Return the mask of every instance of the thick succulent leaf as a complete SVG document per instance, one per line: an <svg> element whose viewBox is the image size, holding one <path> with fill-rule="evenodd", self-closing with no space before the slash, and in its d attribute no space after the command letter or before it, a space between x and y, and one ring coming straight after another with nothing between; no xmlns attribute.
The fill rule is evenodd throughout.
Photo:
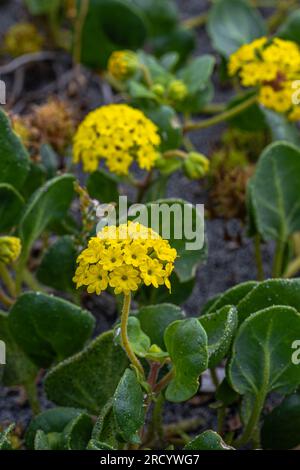
<svg viewBox="0 0 300 470"><path fill-rule="evenodd" d="M21 215L24 204L23 198L20 194L12 185L5 183L0 183L0 232L7 232L18 225L19 220Z"/></svg>
<svg viewBox="0 0 300 470"><path fill-rule="evenodd" d="M34 443L34 450L53 450L49 441L48 437L44 431L40 430L38 430L35 436Z"/></svg>
<svg viewBox="0 0 300 470"><path fill-rule="evenodd" d="M76 258L77 252L72 237L68 236L63 236L56 240L45 253L37 272L37 279L43 284L60 291L73 292L75 289L75 285L72 280L76 269Z"/></svg>
<svg viewBox="0 0 300 470"><path fill-rule="evenodd" d="M263 423L261 434L262 445L264 449L282 450L283 449L292 449L300 444L300 393L298 392L286 397L280 405L273 409L271 413L266 416Z"/></svg>
<svg viewBox="0 0 300 470"><path fill-rule="evenodd" d="M173 402L179 402L187 400L193 396L197 391L199 386L199 377L202 372L207 369L208 363L208 353L207 336L204 329L196 318L192 318L184 320L178 320L170 324L165 331L164 339L167 349L172 361L174 376L166 391L166 399Z"/></svg>
<svg viewBox="0 0 300 470"><path fill-rule="evenodd" d="M17 344L9 327L8 314L0 311L0 340L4 342L6 353L6 365L0 367L3 369L1 379L3 385L10 386L15 386L29 384L33 383L37 375L38 369Z"/></svg>
<svg viewBox="0 0 300 470"><path fill-rule="evenodd" d="M215 63L215 58L211 55L206 54L193 60L183 69L178 74L180 79L184 81L187 86L189 93L193 94L206 88L209 80L212 74Z"/></svg>
<svg viewBox="0 0 300 470"><path fill-rule="evenodd" d="M166 348L164 338L164 333L168 325L175 321L184 319L185 315L181 308L175 305L169 304L161 304L148 306L140 308L137 313L137 317L140 323L142 331L150 338L151 344L155 344L165 351Z"/></svg>
<svg viewBox="0 0 300 470"><path fill-rule="evenodd" d="M87 189L90 196L94 199L96 199L102 203L106 203L117 202L119 197L118 188L118 179L114 175L99 169L90 175L87 181Z"/></svg>
<svg viewBox="0 0 300 470"><path fill-rule="evenodd" d="M22 187L29 171L29 156L21 141L13 131L12 131L9 120L4 111L0 109L0 146L1 150L0 167L0 183L6 183L10 184L20 191Z"/></svg>
<svg viewBox="0 0 300 470"><path fill-rule="evenodd" d="M33 449L37 432L42 431L46 435L56 433L62 433L68 424L73 420L82 414L82 409L71 408L65 407L57 407L45 411L41 413L37 416L33 418L28 427L26 431L25 438L26 449Z"/></svg>
<svg viewBox="0 0 300 470"><path fill-rule="evenodd" d="M127 330L129 341L134 352L140 357L145 357L151 345L150 338L145 334L141 328L140 322L137 317L130 316L128 320ZM121 338L121 334L120 323L115 328L115 340L118 344L122 344Z"/></svg>
<svg viewBox="0 0 300 470"><path fill-rule="evenodd" d="M88 444L87 449L88 450L94 450L98 451L107 450L115 450L114 448L109 445L105 443L101 442L91 439Z"/></svg>
<svg viewBox="0 0 300 470"><path fill-rule="evenodd" d="M113 448L120 449L120 439L118 433L117 426L114 414L113 405L113 397L105 404L97 420L93 429L92 436L92 441L97 442L105 443Z"/></svg>
<svg viewBox="0 0 300 470"><path fill-rule="evenodd" d="M237 306L242 299L257 286L258 283L255 281L247 281L247 282L239 284L219 295L217 297L213 302L209 301L209 306L204 306L205 313L212 313L218 310L227 305L232 305Z"/></svg>
<svg viewBox="0 0 300 470"><path fill-rule="evenodd" d="M51 222L64 216L70 206L74 192L73 184L75 178L71 175L66 174L52 179L34 193L27 206L20 222L20 235L23 247L22 255L23 263L28 256L33 243Z"/></svg>
<svg viewBox="0 0 300 470"><path fill-rule="evenodd" d="M102 408L112 396L128 364L127 358L122 349L114 344L113 332L109 331L99 336L82 351L74 356L62 362L53 368L48 374L45 380L45 387L48 398L59 405L85 408L94 414L99 414Z"/></svg>
<svg viewBox="0 0 300 470"><path fill-rule="evenodd" d="M8 428L1 432L0 433L0 450L12 450L12 446L11 442L10 435L13 430L15 426L14 424L11 424Z"/></svg>
<svg viewBox="0 0 300 470"><path fill-rule="evenodd" d="M9 316L9 326L14 338L18 344L31 360L40 367L49 367L56 360L61 360L69 356L82 349L86 342L90 337L94 327L95 321L92 315L87 311L69 302L62 299L37 292L27 292L20 296L11 309Z"/></svg>
<svg viewBox="0 0 300 470"><path fill-rule="evenodd" d="M266 28L263 20L260 14L245 0L218 0L210 10L208 22L208 32L212 41L214 48L227 58L240 47L244 44L249 43L253 40L266 34Z"/></svg>
<svg viewBox="0 0 300 470"><path fill-rule="evenodd" d="M300 9L296 9L295 11L292 11L281 25L277 33L278 36L286 40L294 41L295 42L299 44L300 44Z"/></svg>
<svg viewBox="0 0 300 470"><path fill-rule="evenodd" d="M113 400L113 408L115 420L118 432L125 442L138 443L140 442L138 432L144 423L144 411L143 400L144 394L140 384L137 379L136 373L130 369L126 369L123 376L120 381L115 392Z"/></svg>
<svg viewBox="0 0 300 470"><path fill-rule="evenodd" d="M222 450L222 451L227 450L235 450L234 448L227 445L217 433L211 430L208 430L197 436L184 447L184 450Z"/></svg>
<svg viewBox="0 0 300 470"><path fill-rule="evenodd" d="M300 315L294 308L282 306L275 306L260 311L247 318L241 326L233 344L232 355L228 370L228 376L230 383L237 392L242 395L250 395L258 398L262 403L269 392L274 391L284 394L288 394L294 391L300 383L300 367L292 363L292 345L294 341L300 338Z"/></svg>
<svg viewBox="0 0 300 470"><path fill-rule="evenodd" d="M180 147L182 140L182 129L176 113L172 107L165 105L161 105L154 108L144 109L143 110L146 114L159 128L162 141L161 146L161 150L164 151Z"/></svg>
<svg viewBox="0 0 300 470"><path fill-rule="evenodd" d="M209 367L214 367L219 364L221 360L225 357L229 350L238 325L238 318L236 308L231 306L226 306L214 313L207 314L200 317L199 321L206 332L208 339Z"/></svg>
<svg viewBox="0 0 300 470"><path fill-rule="evenodd" d="M85 450L90 439L93 427L93 422L91 417L86 413L82 413L75 417L66 427L63 432L64 449L68 450Z"/></svg>
<svg viewBox="0 0 300 470"><path fill-rule="evenodd" d="M295 145L300 145L300 134L296 124L287 120L285 116L280 113L270 110L264 107L262 110L266 118L267 123L271 131L272 140L273 142L280 141L284 141L289 142Z"/></svg>
<svg viewBox="0 0 300 470"><path fill-rule="evenodd" d="M293 279L289 280L285 279L271 279L257 284L255 288L250 291L237 305L239 321L242 322L252 314L258 311L272 306L279 305L289 306L294 308L300 313L300 279Z"/></svg>
<svg viewBox="0 0 300 470"><path fill-rule="evenodd" d="M295 146L286 142L277 142L268 146L263 152L258 162L254 176L251 179L251 197L255 215L257 228L262 237L267 240L278 240L285 242L292 233L300 230L300 195L299 191L300 181L300 150Z"/></svg>

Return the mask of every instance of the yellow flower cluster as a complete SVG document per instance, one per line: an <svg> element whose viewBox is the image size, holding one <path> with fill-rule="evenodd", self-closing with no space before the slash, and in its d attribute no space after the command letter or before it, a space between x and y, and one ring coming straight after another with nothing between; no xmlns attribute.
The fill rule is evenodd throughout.
<svg viewBox="0 0 300 470"><path fill-rule="evenodd" d="M82 161L84 172L94 172L97 168L102 158L110 171L119 175L124 175L128 174L129 168L135 159L141 169L149 170L153 167L158 155L157 149L161 142L156 125L150 120L139 110L133 108L125 104L111 104L97 109L91 112L80 125L74 139L74 155L73 159L76 164Z"/></svg>
<svg viewBox="0 0 300 470"><path fill-rule="evenodd" d="M243 86L259 86L259 101L266 107L280 113L286 113L289 119L294 121L300 119L300 110L292 102L293 89L292 86L293 81L300 78L300 49L296 43L278 38L270 40L263 36L249 44L243 46L230 57L229 66L229 73L231 76L238 74Z"/></svg>
<svg viewBox="0 0 300 470"><path fill-rule="evenodd" d="M32 53L40 51L44 42L43 38L33 24L25 22L14 24L5 34L4 41L4 48L7 53L15 57L28 53Z"/></svg>
<svg viewBox="0 0 300 470"><path fill-rule="evenodd" d="M136 291L140 285L153 286L157 288L161 285L165 285L171 290L169 278L174 268L174 262L177 256L176 250L170 246L168 241L163 239L153 230L135 222L128 222L128 224L122 224L118 227L110 226L105 227L96 236L91 238L88 244L88 248L84 249L77 259L78 266L73 281L77 284L77 288L84 285L89 293L94 293L98 295L109 286L114 288L115 294L128 294L132 291Z"/></svg>
<svg viewBox="0 0 300 470"><path fill-rule="evenodd" d="M113 77L118 80L125 80L131 77L136 71L138 67L139 63L137 54L135 52L128 50L122 50L120 51L116 51L112 53L109 59L108 64L108 70Z"/></svg>
<svg viewBox="0 0 300 470"><path fill-rule="evenodd" d="M0 237L0 262L1 262L7 265L17 260L21 252L21 241L19 238L11 236L2 236L4 237Z"/></svg>

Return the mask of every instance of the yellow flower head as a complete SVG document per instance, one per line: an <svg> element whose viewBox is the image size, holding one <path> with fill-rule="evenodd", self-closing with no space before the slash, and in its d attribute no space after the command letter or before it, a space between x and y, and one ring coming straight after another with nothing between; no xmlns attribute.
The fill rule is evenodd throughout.
<svg viewBox="0 0 300 470"><path fill-rule="evenodd" d="M185 84L182 80L173 80L170 84L169 86L168 93L169 98L174 101L181 101L185 99L188 94L188 90Z"/></svg>
<svg viewBox="0 0 300 470"><path fill-rule="evenodd" d="M109 59L108 64L108 70L112 76L116 79L121 81L129 78L136 72L139 63L137 54L130 50L124 50L120 51L116 51L112 53Z"/></svg>
<svg viewBox="0 0 300 470"><path fill-rule="evenodd" d="M169 242L163 239L153 230L135 222L130 222L118 226L109 226L102 229L97 236L91 238L86 249L79 255L77 260L78 266L73 281L77 284L77 288L83 286L87 286L87 291L98 295L109 286L114 289L115 294L127 294L138 289L143 283L147 286L151 285L157 288L162 285L166 285L171 291L170 277L174 268L174 262L177 256L176 250L170 246Z"/></svg>
<svg viewBox="0 0 300 470"><path fill-rule="evenodd" d="M97 169L101 160L104 160L107 166L110 171L119 175L124 175L128 174L129 168L133 161L137 162L140 168L149 170L153 167L158 154L157 149L161 142L156 125L150 120L139 110L133 108L125 104L111 104L97 109L91 112L80 125L74 139L74 154L73 159L76 164L82 161L84 172L92 172Z"/></svg>
<svg viewBox="0 0 300 470"><path fill-rule="evenodd" d="M1 262L7 265L17 260L21 252L21 241L19 238L10 236L2 236L4 237L0 237L0 262Z"/></svg>
<svg viewBox="0 0 300 470"><path fill-rule="evenodd" d="M7 53L15 57L28 53L32 53L40 51L42 47L44 40L37 30L33 24L25 22L21 22L14 25L9 29L5 35L4 40L4 48Z"/></svg>
<svg viewBox="0 0 300 470"><path fill-rule="evenodd" d="M300 77L300 48L296 43L278 38L274 38L268 41L267 38L263 37L243 46L230 57L228 69L231 76L238 74L241 81L242 85L246 87L251 86L258 87L259 91L259 100L261 104L270 109L280 113L285 113L290 120L299 120L299 114L296 107L292 102L292 96L294 91L292 87L292 82Z"/></svg>

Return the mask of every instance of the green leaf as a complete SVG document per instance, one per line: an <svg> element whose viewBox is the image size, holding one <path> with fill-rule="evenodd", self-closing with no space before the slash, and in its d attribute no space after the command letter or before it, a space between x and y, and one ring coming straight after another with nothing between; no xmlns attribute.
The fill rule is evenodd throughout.
<svg viewBox="0 0 300 470"><path fill-rule="evenodd" d="M244 131L253 132L260 132L266 130L267 126L266 116L260 106L256 102L249 107L245 110L229 120L230 125L236 128ZM232 99L229 103L227 107L228 110L242 103L255 94L251 91L251 92L245 94L241 97L236 97Z"/></svg>
<svg viewBox="0 0 300 470"><path fill-rule="evenodd" d="M129 0L128 3L131 3L138 7L144 15L147 25L148 29L148 33L150 37L156 37L154 36L164 35L174 29L179 19L179 15L178 10L176 6L172 0L164 0L163 2L160 0Z"/></svg>
<svg viewBox="0 0 300 470"><path fill-rule="evenodd" d="M12 446L10 438L10 435L16 425L12 424L2 432L0 432L0 450L12 450Z"/></svg>
<svg viewBox="0 0 300 470"><path fill-rule="evenodd" d="M208 308L204 307L205 313L212 313L218 310L227 305L232 305L237 306L242 299L258 285L258 282L254 281L248 281L237 285L229 289L222 294L218 295L216 299L209 304Z"/></svg>
<svg viewBox="0 0 300 470"><path fill-rule="evenodd" d="M33 193L39 189L46 181L46 172L44 167L39 163L35 163L32 161L30 161L29 172L26 179L21 191L22 196L24 197L26 201L31 197Z"/></svg>
<svg viewBox="0 0 300 470"><path fill-rule="evenodd" d="M47 144L43 144L41 147L40 152L42 163L46 170L48 179L49 178L53 178L56 174L58 170L59 166L59 158L57 154L51 146L51 145Z"/></svg>
<svg viewBox="0 0 300 470"><path fill-rule="evenodd" d="M205 331L196 318L190 318L185 320L178 320L169 325L165 332L164 338L166 346L172 361L174 373L174 377L168 386L166 392L166 399L173 402L178 402L185 401L192 397L197 392L199 385L199 377L202 372L207 369L208 363L208 355L207 336Z"/></svg>
<svg viewBox="0 0 300 470"><path fill-rule="evenodd" d="M175 271L181 283L191 279L195 276L197 268L206 256L206 248L204 236L204 221L203 216L197 208L191 204L181 199L169 199L162 199L146 204L148 213L136 211L138 216L135 220L143 223L144 216L148 214L148 222L150 226L164 238L168 239L171 246L177 250L178 257L175 262ZM189 224L185 223L189 220ZM132 218L134 219L132 212ZM139 217L141 213L141 219Z"/></svg>
<svg viewBox="0 0 300 470"><path fill-rule="evenodd" d="M26 208L23 216L20 222L20 234L22 241L23 248L22 257L23 261L27 259L33 242L35 241L50 223L56 219L63 217L67 211L71 203L73 197L74 191L73 187L74 177L71 175L66 174L49 180L45 185L36 191L30 200Z"/></svg>
<svg viewBox="0 0 300 470"><path fill-rule="evenodd" d="M238 400L239 396L232 388L228 382L226 376L218 387L216 391L216 399L224 406L229 406L236 402Z"/></svg>
<svg viewBox="0 0 300 470"><path fill-rule="evenodd" d="M102 203L106 203L117 202L119 197L118 188L118 179L113 175L101 169L99 169L91 174L88 178L87 183L87 189L89 194L92 198L96 199Z"/></svg>
<svg viewBox="0 0 300 470"><path fill-rule="evenodd" d="M93 427L93 422L90 416L86 413L82 413L75 417L66 427L63 432L64 449L69 450L85 450L87 446L90 439Z"/></svg>
<svg viewBox="0 0 300 470"><path fill-rule="evenodd" d="M145 23L140 11L132 4L119 0L90 0L88 12L84 24L82 32L81 55L81 62L93 68L105 68L109 57L113 51L123 49L136 49L142 46L146 38L147 31ZM81 0L78 10L80 12Z"/></svg>
<svg viewBox="0 0 300 470"><path fill-rule="evenodd" d="M1 150L0 169L0 183L6 183L10 184L20 191L22 187L29 171L29 155L21 141L14 132L13 132L8 118L4 111L0 109L0 146Z"/></svg>
<svg viewBox="0 0 300 470"><path fill-rule="evenodd" d="M131 80L128 85L129 91L129 95L134 99L148 99L152 100L157 101L157 97L155 93L150 90L145 86L136 81L132 80Z"/></svg>
<svg viewBox="0 0 300 470"><path fill-rule="evenodd" d="M92 434L92 441L99 443L104 443L112 447L117 449L121 448L119 443L117 427L114 414L113 405L113 396L105 405L102 410L95 424Z"/></svg>
<svg viewBox="0 0 300 470"><path fill-rule="evenodd" d="M77 252L72 237L68 236L64 236L56 240L45 253L43 257L40 265L36 274L38 280L42 283L59 291L74 292L75 286L72 280L76 269L76 258Z"/></svg>
<svg viewBox="0 0 300 470"><path fill-rule="evenodd" d="M144 357L146 356L151 344L150 339L142 330L139 320L135 316L130 316L128 320L127 331L129 340L132 348L136 355L140 357ZM115 339L121 346L121 336L120 323L115 328Z"/></svg>
<svg viewBox="0 0 300 470"><path fill-rule="evenodd" d="M205 89L212 74L215 63L215 58L211 55L206 54L195 59L191 61L189 65L188 65L178 73L179 78L184 81L187 86L190 93L193 94L201 90L203 91Z"/></svg>
<svg viewBox="0 0 300 470"><path fill-rule="evenodd" d="M44 431L40 430L38 430L35 436L34 445L34 450L52 450L47 436Z"/></svg>
<svg viewBox="0 0 300 470"><path fill-rule="evenodd" d="M300 9L291 12L285 20L281 25L276 35L286 40L294 41L295 42L299 44L300 44Z"/></svg>
<svg viewBox="0 0 300 470"><path fill-rule="evenodd" d="M216 367L228 352L238 325L238 318L236 308L231 306L226 306L216 312L207 314L200 317L199 321L206 332L208 339L209 367Z"/></svg>
<svg viewBox="0 0 300 470"><path fill-rule="evenodd" d="M268 109L266 108L261 108L264 114L268 125L271 131L272 139L273 142L283 140L299 146L300 144L300 133L296 123L290 122L287 119L284 115Z"/></svg>
<svg viewBox="0 0 300 470"><path fill-rule="evenodd" d="M217 0L213 5L209 13L208 26L208 33L216 50L224 56L228 57L240 47L244 44L249 43L255 39L266 34L266 28L263 20L260 14L246 0Z"/></svg>
<svg viewBox="0 0 300 470"><path fill-rule="evenodd" d="M285 242L290 235L300 229L300 195L299 191L300 181L300 153L299 149L291 144L284 142L278 142L268 146L263 152L258 162L254 176L251 179L251 197L256 219L257 228L264 239L269 240L279 240Z"/></svg>
<svg viewBox="0 0 300 470"><path fill-rule="evenodd" d="M195 32L190 29L180 25L170 32L170 33L162 35L153 39L152 43L155 54L159 57L167 53L175 51L179 56L180 59L177 65L184 63L188 58L190 56L196 45L196 36Z"/></svg>
<svg viewBox="0 0 300 470"><path fill-rule="evenodd" d="M189 298L193 291L195 284L195 278L192 278L185 282L180 282L178 275L174 271L170 278L172 289L171 293L163 286L158 287L160 288L153 290L150 286L150 288L145 286L140 290L139 294L141 294L141 305L148 305L165 303L169 303L179 305L183 303Z"/></svg>
<svg viewBox="0 0 300 470"><path fill-rule="evenodd" d="M93 317L88 311L62 299L56 297L34 292L27 292L20 296L11 309L9 316L9 327L17 343L33 362L41 367L47 368L56 360L63 359L73 354L81 349L90 337L94 327L95 321Z"/></svg>
<svg viewBox="0 0 300 470"><path fill-rule="evenodd" d="M98 451L105 450L115 450L115 449L107 444L102 442L96 441L92 439L92 440L89 441L87 448L87 450L94 450Z"/></svg>
<svg viewBox="0 0 300 470"><path fill-rule="evenodd" d="M29 11L32 15L42 15L49 14L54 10L58 9L60 6L60 0L25 0L25 3Z"/></svg>
<svg viewBox="0 0 300 470"><path fill-rule="evenodd" d="M272 449L277 450L288 449L292 449L300 444L300 393L298 392L286 397L280 405L274 408L270 414L265 417L262 428L261 435L262 445L264 449Z"/></svg>
<svg viewBox="0 0 300 470"><path fill-rule="evenodd" d="M173 108L165 105L155 107L154 109L143 109L146 114L159 128L162 141L161 147L161 151L165 151L171 149L175 149L180 147L182 140L182 129L176 113Z"/></svg>
<svg viewBox="0 0 300 470"><path fill-rule="evenodd" d="M25 438L26 449L34 449L35 440L37 432L40 431L44 432L46 436L49 434L58 433L62 433L68 424L83 413L81 409L62 407L57 407L45 411L41 413L37 416L33 418L28 427L26 431Z"/></svg>
<svg viewBox="0 0 300 470"><path fill-rule="evenodd" d="M14 227L18 225L24 204L23 198L20 194L12 185L4 183L0 183L0 232L8 232Z"/></svg>
<svg viewBox="0 0 300 470"><path fill-rule="evenodd" d="M177 320L182 320L185 316L183 311L177 305L167 304L152 305L140 308L138 311L137 315L142 331L151 339L151 344L155 344L161 348L162 350L166 350L164 339L164 333L167 327L172 323Z"/></svg>
<svg viewBox="0 0 300 470"><path fill-rule="evenodd" d="M222 451L227 450L235 450L234 448L227 445L217 433L211 430L208 430L197 436L184 447L184 450L213 450L211 451L220 450Z"/></svg>
<svg viewBox="0 0 300 470"><path fill-rule="evenodd" d="M119 346L114 345L113 336L113 332L109 331L98 337L92 342L81 352L55 366L48 374L45 380L45 388L49 399L58 404L64 406L82 407L97 415L114 393L121 377L128 364L127 356Z"/></svg>
<svg viewBox="0 0 300 470"><path fill-rule="evenodd" d="M300 312L300 279L290 279L292 280L284 279L272 279L260 283L243 298L238 305L238 315L240 322L244 320L254 313L272 306L279 305L294 307L293 308Z"/></svg>
<svg viewBox="0 0 300 470"><path fill-rule="evenodd" d="M280 306L275 306L260 311L247 318L241 326L233 344L232 356L228 369L228 378L235 391L242 395L251 396L262 406L268 393L275 391L282 394L292 393L300 383L300 368L292 363L292 345L295 340L300 338L300 316L296 310L290 307Z"/></svg>
<svg viewBox="0 0 300 470"><path fill-rule="evenodd" d="M29 384L33 383L37 375L38 369L24 353L20 348L16 342L9 327L9 315L0 311L0 340L5 343L6 355L6 365L2 366L3 370L2 381L3 385L8 386L15 386Z"/></svg>
<svg viewBox="0 0 300 470"><path fill-rule="evenodd" d="M143 391L137 379L136 374L132 369L126 369L123 376L120 381L115 392L113 402L113 410L118 431L125 442L135 443L139 443L140 439L138 435L138 432L144 423Z"/></svg>

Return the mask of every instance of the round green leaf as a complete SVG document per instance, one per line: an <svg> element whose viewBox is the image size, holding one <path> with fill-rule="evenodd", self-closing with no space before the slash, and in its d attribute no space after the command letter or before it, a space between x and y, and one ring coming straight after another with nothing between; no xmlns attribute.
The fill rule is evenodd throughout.
<svg viewBox="0 0 300 470"><path fill-rule="evenodd" d="M69 236L65 236L58 239L45 253L37 272L37 279L42 283L59 291L74 292L75 286L72 280L76 269L76 259L77 251L74 245L73 239Z"/></svg>
<svg viewBox="0 0 300 470"><path fill-rule="evenodd" d="M99 336L82 351L74 356L62 362L53 368L48 374L45 380L45 388L49 399L58 404L64 406L71 406L84 408L97 415L114 393L117 386L128 364L127 358L122 349L114 344L113 336L113 332L109 331Z"/></svg>
<svg viewBox="0 0 300 470"><path fill-rule="evenodd" d="M118 182L117 178L113 175L108 173L101 169L99 169L90 175L87 181L87 189L89 194L92 198L96 199L102 203L106 203L117 202L119 197L118 188Z"/></svg>
<svg viewBox="0 0 300 470"><path fill-rule="evenodd" d="M234 448L227 445L217 433L211 430L208 430L196 437L184 447L184 450L223 450L221 451L228 450L235 450Z"/></svg>
<svg viewBox="0 0 300 470"><path fill-rule="evenodd" d="M214 48L223 55L228 57L240 47L244 44L249 43L255 39L266 34L266 28L263 20L260 14L245 0L219 0L214 3L209 15L208 26L208 32L212 41Z"/></svg>
<svg viewBox="0 0 300 470"><path fill-rule="evenodd" d="M29 156L21 141L13 131L12 131L9 120L4 111L0 109L0 146L1 150L0 167L0 183L9 183L17 189L21 189L29 171Z"/></svg>
<svg viewBox="0 0 300 470"><path fill-rule="evenodd" d="M300 315L294 308L282 306L275 306L257 312L244 321L240 328L233 344L232 357L228 370L228 376L232 386L240 394L255 397L263 402L269 392L274 391L284 394L288 394L294 391L300 383L300 366L292 364L292 345L294 341L300 338Z"/></svg>
<svg viewBox="0 0 300 470"><path fill-rule="evenodd" d="M9 316L9 327L17 343L34 363L41 367L47 368L52 364L54 360L60 360L70 356L81 349L90 337L94 327L95 321L93 317L88 311L62 299L37 292L27 292L20 296L11 309Z"/></svg>
<svg viewBox="0 0 300 470"><path fill-rule="evenodd" d="M208 339L209 367L214 367L219 364L221 360L225 357L229 349L238 325L238 318L236 308L231 306L226 306L214 313L207 314L200 317L199 321L206 332Z"/></svg>
<svg viewBox="0 0 300 470"><path fill-rule="evenodd" d="M130 316L128 320L127 331L128 337L132 348L136 355L140 357L145 357L151 345L150 338L142 331L141 326L139 321L137 317ZM115 328L115 339L120 345L122 344L121 340L121 336L120 323Z"/></svg>
<svg viewBox="0 0 300 470"><path fill-rule="evenodd" d="M165 331L164 340L173 365L174 377L168 386L166 392L166 399L173 402L181 402L189 399L197 392L199 385L199 377L202 372L207 369L208 363L208 355L207 336L205 331L196 318L191 318L184 320L178 320L170 324Z"/></svg>
<svg viewBox="0 0 300 470"><path fill-rule="evenodd" d="M37 239L49 223L64 216L70 205L73 197L74 191L73 185L74 181L74 176L66 174L49 180L45 185L36 191L30 200L26 208L20 223L20 234L22 241L23 248L22 257L23 261L27 259L33 242Z"/></svg>
<svg viewBox="0 0 300 470"><path fill-rule="evenodd" d="M276 305L281 305L293 307L300 313L300 279L283 280L281 279L272 279L257 284L239 303L237 307L239 320L241 322L243 321L252 314L260 310Z"/></svg>
<svg viewBox="0 0 300 470"><path fill-rule="evenodd" d="M204 307L206 313L212 313L218 310L227 305L232 305L237 306L242 299L250 292L251 292L258 283L255 281L249 281L239 284L229 289L222 294L218 295L217 299L210 303L208 308Z"/></svg>
<svg viewBox="0 0 300 470"><path fill-rule="evenodd" d="M69 450L85 450L90 439L93 427L93 422L91 417L86 413L82 413L72 419L66 427L63 432L64 449Z"/></svg>
<svg viewBox="0 0 300 470"><path fill-rule="evenodd" d="M300 393L298 392L286 397L280 405L273 409L271 413L264 418L261 434L262 445L264 449L282 450L283 449L292 449L300 444Z"/></svg>
<svg viewBox="0 0 300 470"><path fill-rule="evenodd" d="M267 240L280 240L285 242L290 235L300 229L300 153L299 149L291 144L284 142L277 142L268 146L263 152L256 167L256 171L251 180L251 197L256 219L256 224L260 234Z"/></svg>
<svg viewBox="0 0 300 470"><path fill-rule="evenodd" d="M120 381L115 392L113 402L113 408L117 429L119 433L125 442L138 443L140 442L138 432L144 423L143 391L137 379L136 374L132 369L126 369L123 376Z"/></svg>
<svg viewBox="0 0 300 470"><path fill-rule="evenodd" d="M141 328L144 333L150 338L151 344L155 344L163 350L167 349L166 348L164 340L164 333L169 324L175 321L184 319L185 315L181 308L177 306L171 304L162 304L154 305L143 307L138 310L137 317L140 323Z"/></svg>
<svg viewBox="0 0 300 470"><path fill-rule="evenodd" d="M7 232L13 228L18 225L24 204L24 200L17 190L9 184L4 183L0 183L0 232Z"/></svg>
<svg viewBox="0 0 300 470"><path fill-rule="evenodd" d="M299 44L300 44L300 9L291 12L286 19L281 25L276 35L286 40L294 41L295 42Z"/></svg>

